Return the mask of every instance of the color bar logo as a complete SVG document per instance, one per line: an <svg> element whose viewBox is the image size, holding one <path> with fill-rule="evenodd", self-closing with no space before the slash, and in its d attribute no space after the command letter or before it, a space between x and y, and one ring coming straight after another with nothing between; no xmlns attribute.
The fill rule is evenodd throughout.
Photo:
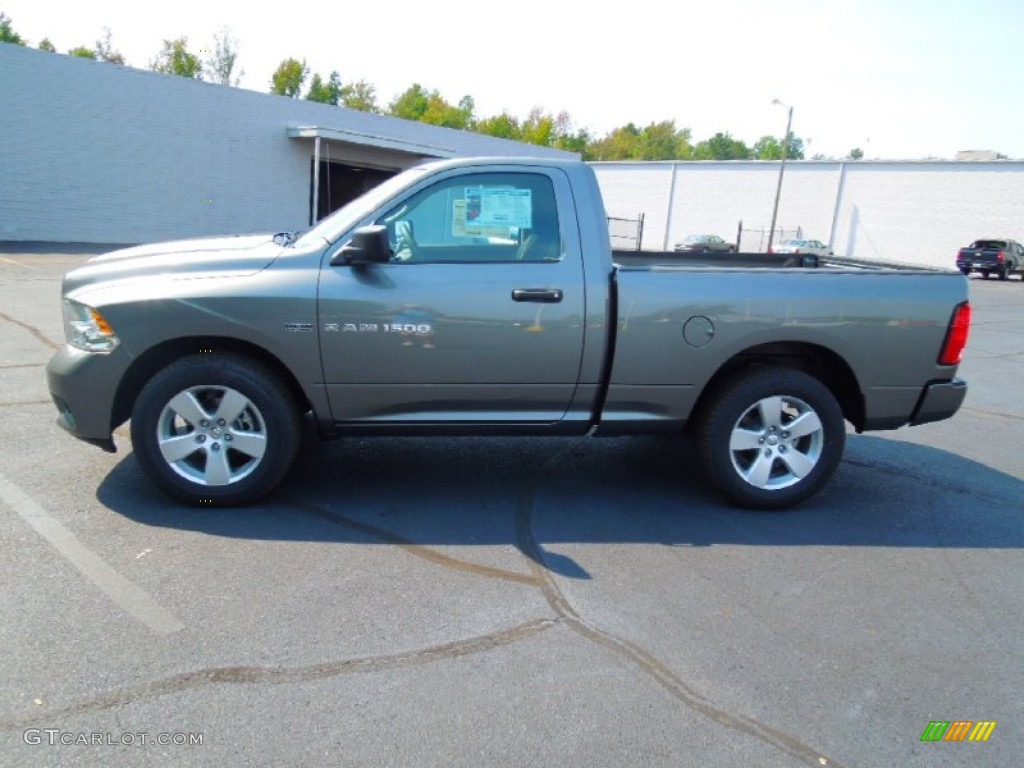
<svg viewBox="0 0 1024 768"><path fill-rule="evenodd" d="M997 721L931 721L922 734L920 741L987 741L997 725Z"/></svg>

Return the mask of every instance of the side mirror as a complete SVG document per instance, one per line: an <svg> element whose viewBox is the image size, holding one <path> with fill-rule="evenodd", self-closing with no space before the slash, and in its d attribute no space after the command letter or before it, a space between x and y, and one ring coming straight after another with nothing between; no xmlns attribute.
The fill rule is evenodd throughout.
<svg viewBox="0 0 1024 768"><path fill-rule="evenodd" d="M385 225L370 225L356 229L350 242L341 248L332 258L330 262L332 266L353 265L361 265L373 263L386 263L390 261L391 255L387 229Z"/></svg>

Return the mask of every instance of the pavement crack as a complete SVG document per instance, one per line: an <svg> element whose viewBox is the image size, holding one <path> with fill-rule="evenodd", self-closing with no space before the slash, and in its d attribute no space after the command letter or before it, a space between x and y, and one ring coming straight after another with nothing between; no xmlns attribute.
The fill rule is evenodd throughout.
<svg viewBox="0 0 1024 768"><path fill-rule="evenodd" d="M16 730L43 722L50 723L68 718L125 706L135 703L206 686L223 684L276 685L315 682L343 675L384 671L428 664L486 652L530 638L561 623L558 619L538 618L503 630L471 638L394 654L347 659L293 667L231 666L196 670L114 690L59 709L35 712L30 716L0 721L0 730Z"/></svg>
<svg viewBox="0 0 1024 768"><path fill-rule="evenodd" d="M26 330L45 345L54 350L59 349L62 345L50 339L37 328L10 316L0 311L0 319L7 321Z"/></svg>
<svg viewBox="0 0 1024 768"><path fill-rule="evenodd" d="M843 768L842 764L822 754L791 735L750 717L729 713L689 685L655 656L634 642L620 638L596 626L580 615L565 596L544 563L543 551L532 530L534 499L537 489L544 481L584 438L580 438L551 456L520 495L516 520L518 546L525 556L545 598L558 617L575 633L590 642L622 657L639 668L683 704L724 727L739 731L762 741L809 765L819 768L823 765Z"/></svg>
<svg viewBox="0 0 1024 768"><path fill-rule="evenodd" d="M452 557L403 537L391 531L366 523L358 521L329 509L325 506L303 501L290 501L287 505L291 508L313 515L326 522L365 534L403 550L407 553L439 566L480 576L534 586L540 586L536 576L480 564Z"/></svg>

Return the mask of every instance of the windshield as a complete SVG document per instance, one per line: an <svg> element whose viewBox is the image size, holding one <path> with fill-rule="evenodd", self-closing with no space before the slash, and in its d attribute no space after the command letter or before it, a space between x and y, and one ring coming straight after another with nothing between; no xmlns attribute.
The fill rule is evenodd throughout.
<svg viewBox="0 0 1024 768"><path fill-rule="evenodd" d="M426 173L424 168L413 168L389 179L340 208L305 231L292 242L300 248L320 240L333 244L347 231L403 189L415 183L416 179Z"/></svg>

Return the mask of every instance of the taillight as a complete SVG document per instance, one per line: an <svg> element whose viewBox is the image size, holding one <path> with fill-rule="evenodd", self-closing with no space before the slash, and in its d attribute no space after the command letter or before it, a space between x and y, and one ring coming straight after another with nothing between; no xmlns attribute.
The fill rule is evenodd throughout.
<svg viewBox="0 0 1024 768"><path fill-rule="evenodd" d="M997 252L997 261L1000 262L1004 262L1005 260L1005 252L1001 250Z"/></svg>
<svg viewBox="0 0 1024 768"><path fill-rule="evenodd" d="M967 342L969 331L971 315L970 303L965 301L957 306L953 313L938 362L942 365L956 365L961 362L962 354Z"/></svg>

